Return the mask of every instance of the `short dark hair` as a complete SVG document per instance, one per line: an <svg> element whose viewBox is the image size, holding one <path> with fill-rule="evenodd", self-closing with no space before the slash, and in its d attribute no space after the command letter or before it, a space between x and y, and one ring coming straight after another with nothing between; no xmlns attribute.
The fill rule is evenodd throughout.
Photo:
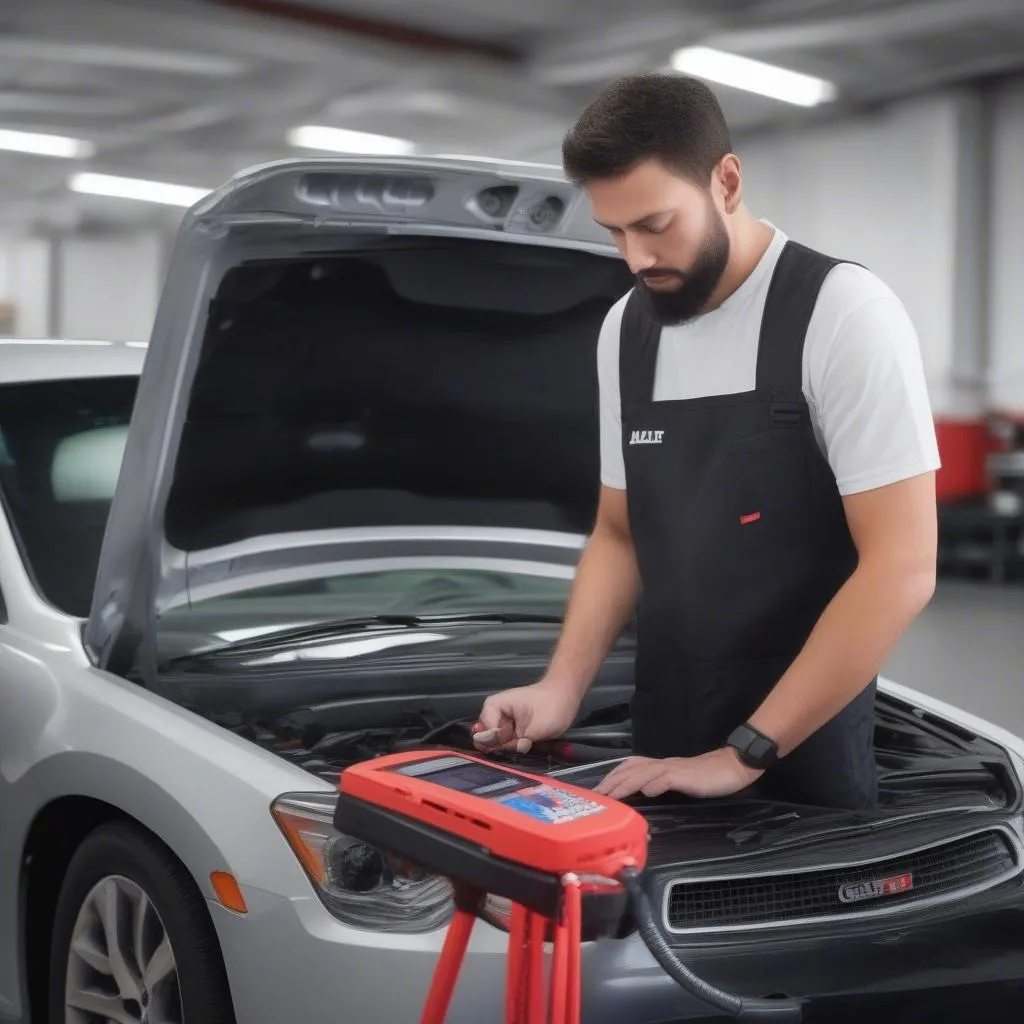
<svg viewBox="0 0 1024 1024"><path fill-rule="evenodd" d="M714 168L732 149L729 129L715 94L706 84L692 77L655 73L623 77L604 90L586 109L565 136L562 147L565 175L577 185L618 177L645 160L655 158L675 172L689 178L702 187L708 185Z"/></svg>

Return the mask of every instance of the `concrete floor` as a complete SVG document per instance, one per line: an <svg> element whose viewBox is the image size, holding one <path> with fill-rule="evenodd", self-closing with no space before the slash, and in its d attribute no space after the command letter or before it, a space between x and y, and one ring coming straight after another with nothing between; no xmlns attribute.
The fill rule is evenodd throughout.
<svg viewBox="0 0 1024 1024"><path fill-rule="evenodd" d="M1024 587L941 581L931 604L909 630L882 673L889 678L945 700L1024 736Z"/></svg>

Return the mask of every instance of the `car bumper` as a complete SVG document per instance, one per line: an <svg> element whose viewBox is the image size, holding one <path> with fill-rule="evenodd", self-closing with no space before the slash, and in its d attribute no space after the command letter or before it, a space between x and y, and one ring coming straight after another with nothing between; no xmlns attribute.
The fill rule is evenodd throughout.
<svg viewBox="0 0 1024 1024"><path fill-rule="evenodd" d="M741 947L678 951L689 966L709 982L741 996L760 997L780 993L805 999L804 1021L878 1018L886 1021L930 1019L998 1022L1024 999L1024 888L1018 882L987 894L983 902L946 913L942 919L893 920L884 927L823 940L780 940ZM420 936L356 932L337 923L315 898L295 900L266 897L262 906L250 899L250 914L241 916L212 905L230 979L238 1024L275 1024L284 1020L313 1024L337 1024L341 1019L366 1024L414 1024L419 1020L443 937L441 933ZM653 960L636 935L627 940L590 943L583 952L583 1019L586 1024L663 1024L725 1018L678 987ZM476 1024L504 1019L506 935L479 921L457 986L446 1024Z"/></svg>

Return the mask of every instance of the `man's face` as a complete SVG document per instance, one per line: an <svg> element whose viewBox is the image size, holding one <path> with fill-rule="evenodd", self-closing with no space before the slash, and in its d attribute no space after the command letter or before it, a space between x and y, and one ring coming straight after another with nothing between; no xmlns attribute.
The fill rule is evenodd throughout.
<svg viewBox="0 0 1024 1024"><path fill-rule="evenodd" d="M729 260L730 240L725 222L709 190L705 190L675 174L656 161L650 159L619 178L588 184L587 189L595 219L609 230L619 250L637 280L638 291L647 298L649 310L658 322L666 326L683 323L704 312Z"/></svg>

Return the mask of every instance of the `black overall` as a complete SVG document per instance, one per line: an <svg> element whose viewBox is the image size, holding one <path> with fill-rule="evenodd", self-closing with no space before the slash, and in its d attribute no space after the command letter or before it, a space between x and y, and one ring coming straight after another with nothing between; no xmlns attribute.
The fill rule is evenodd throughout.
<svg viewBox="0 0 1024 1024"><path fill-rule="evenodd" d="M857 559L835 478L817 443L802 389L802 356L805 334L820 288L828 272L839 262L787 241L771 281L762 320L754 391L686 400L652 401L661 328L645 314L635 292L626 303L620 339L620 390L629 518L641 576L635 691L632 710L635 752L648 757L694 756L723 746L731 730L751 717L797 655L825 607L855 568ZM878 801L873 743L875 680L865 681L865 688L842 711L763 775L755 790L766 797L832 807L867 808Z"/></svg>

